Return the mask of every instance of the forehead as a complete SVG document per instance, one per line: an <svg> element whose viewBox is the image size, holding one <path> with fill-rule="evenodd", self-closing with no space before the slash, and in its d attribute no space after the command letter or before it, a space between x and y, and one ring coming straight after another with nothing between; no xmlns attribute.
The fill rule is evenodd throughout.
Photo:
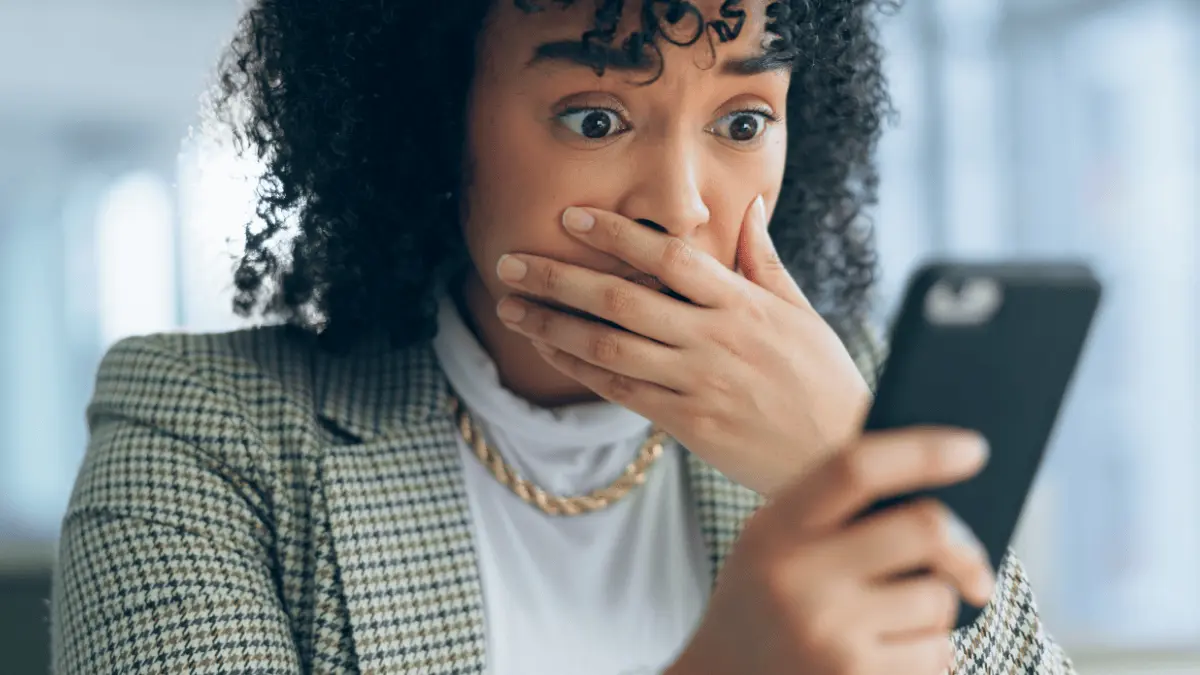
<svg viewBox="0 0 1200 675"><path fill-rule="evenodd" d="M665 34L654 38L665 50L666 41L696 43L690 46L711 52L714 45L722 53L736 56L761 53L768 38L766 9L774 0L744 0L737 2L722 0L627 0L621 3L610 0L574 0L566 4L561 0L497 0L487 35L486 47L492 56L502 55L529 61L542 45L569 41L578 43L586 36L598 38L607 33L614 47L620 48L629 37L644 31L649 19Z"/></svg>

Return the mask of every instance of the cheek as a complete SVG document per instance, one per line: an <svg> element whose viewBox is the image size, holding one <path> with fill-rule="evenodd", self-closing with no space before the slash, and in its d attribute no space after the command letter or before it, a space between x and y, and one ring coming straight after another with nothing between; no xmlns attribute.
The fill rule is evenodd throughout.
<svg viewBox="0 0 1200 675"><path fill-rule="evenodd" d="M474 263L483 270L493 265L499 256L507 252L544 250L554 239L567 236L557 230L555 218L561 209L559 177L553 169L552 159L542 149L536 122L525 116L514 115L500 107L484 103L477 109L487 112L473 112L468 150L471 156L472 178L469 188L467 218L464 224L465 235Z"/></svg>
<svg viewBox="0 0 1200 675"><path fill-rule="evenodd" d="M761 180L769 189L767 196L768 206L773 206L781 190L782 182L787 162L788 136L786 128L779 128L766 148L766 156L763 165L763 175Z"/></svg>
<svg viewBox="0 0 1200 675"><path fill-rule="evenodd" d="M738 244L749 208L757 196L762 195L768 215L773 213L780 195L787 156L787 134L781 130L757 152L731 158L726 155L712 164L718 168L711 174L715 179L708 186L706 200L712 208L713 216L706 248L728 267L734 264Z"/></svg>
<svg viewBox="0 0 1200 675"><path fill-rule="evenodd" d="M472 177L467 196L467 217L463 227L472 260L483 273L484 281L498 290L502 287L491 272L499 256L513 252L526 252L583 264L600 263L599 256L566 233L560 225L561 212L569 205L602 203L599 197L613 191L614 186L605 185L603 175L590 164L571 157L545 126L546 122L522 106L520 97L482 97L472 112L468 148L471 157Z"/></svg>
<svg viewBox="0 0 1200 675"><path fill-rule="evenodd" d="M781 192L783 178L787 163L787 134L785 129L779 129L763 149L761 157L755 167L747 167L742 176L753 176L754 194L748 196L751 201L760 193L763 197L769 219L773 214Z"/></svg>

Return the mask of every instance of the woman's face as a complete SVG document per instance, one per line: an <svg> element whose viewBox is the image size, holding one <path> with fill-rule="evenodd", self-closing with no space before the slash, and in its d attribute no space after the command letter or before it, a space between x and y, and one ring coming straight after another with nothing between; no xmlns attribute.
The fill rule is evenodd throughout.
<svg viewBox="0 0 1200 675"><path fill-rule="evenodd" d="M498 0L482 41L469 118L470 179L464 228L470 254L489 297L499 300L508 290L493 273L500 255L523 251L621 275L633 272L621 262L581 244L563 231L560 217L568 206L590 206L653 222L732 267L745 212L760 193L772 213L781 185L786 153L785 105L790 76L786 70L757 68L752 60L763 55L766 0L746 0L748 18L740 37L725 44L705 38L685 48L659 40L662 53L661 77L646 86L657 70L628 70L610 65L602 77L568 52L543 46L575 42L594 25L594 3L578 2L567 10L545 0L546 11L527 15L510 0ZM627 2L615 45L640 26L641 1ZM720 0L698 0L694 3L708 21L719 17ZM695 29L693 16L680 24L687 33Z"/></svg>

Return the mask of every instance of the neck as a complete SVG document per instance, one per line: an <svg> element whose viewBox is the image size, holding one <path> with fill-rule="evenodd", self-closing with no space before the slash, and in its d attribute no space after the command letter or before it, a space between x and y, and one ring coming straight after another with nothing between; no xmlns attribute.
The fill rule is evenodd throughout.
<svg viewBox="0 0 1200 675"><path fill-rule="evenodd" d="M511 392L537 406L548 408L600 400L596 394L583 385L557 370L543 359L533 347L528 338L507 328L496 315L495 308L498 299L492 297L473 267L460 283L452 285L454 301L466 324L496 364L501 384Z"/></svg>

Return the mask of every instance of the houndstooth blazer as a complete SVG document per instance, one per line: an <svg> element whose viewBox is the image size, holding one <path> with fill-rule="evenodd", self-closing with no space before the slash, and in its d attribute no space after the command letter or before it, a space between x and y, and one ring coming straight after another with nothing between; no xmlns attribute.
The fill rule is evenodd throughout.
<svg viewBox="0 0 1200 675"><path fill-rule="evenodd" d="M454 425L447 407L447 385L428 345L397 351L367 345L345 356L323 355L284 327L210 335L160 335L122 340L103 358L89 412L90 442L65 519L52 602L53 664L57 673L169 673L206 674L385 673L458 675L486 672L482 594ZM975 627L956 635L958 673L1051 675L1074 672L1062 651L1044 634L1022 567L1011 556L1002 568L996 598ZM690 486L715 575L759 498L688 454Z"/></svg>

